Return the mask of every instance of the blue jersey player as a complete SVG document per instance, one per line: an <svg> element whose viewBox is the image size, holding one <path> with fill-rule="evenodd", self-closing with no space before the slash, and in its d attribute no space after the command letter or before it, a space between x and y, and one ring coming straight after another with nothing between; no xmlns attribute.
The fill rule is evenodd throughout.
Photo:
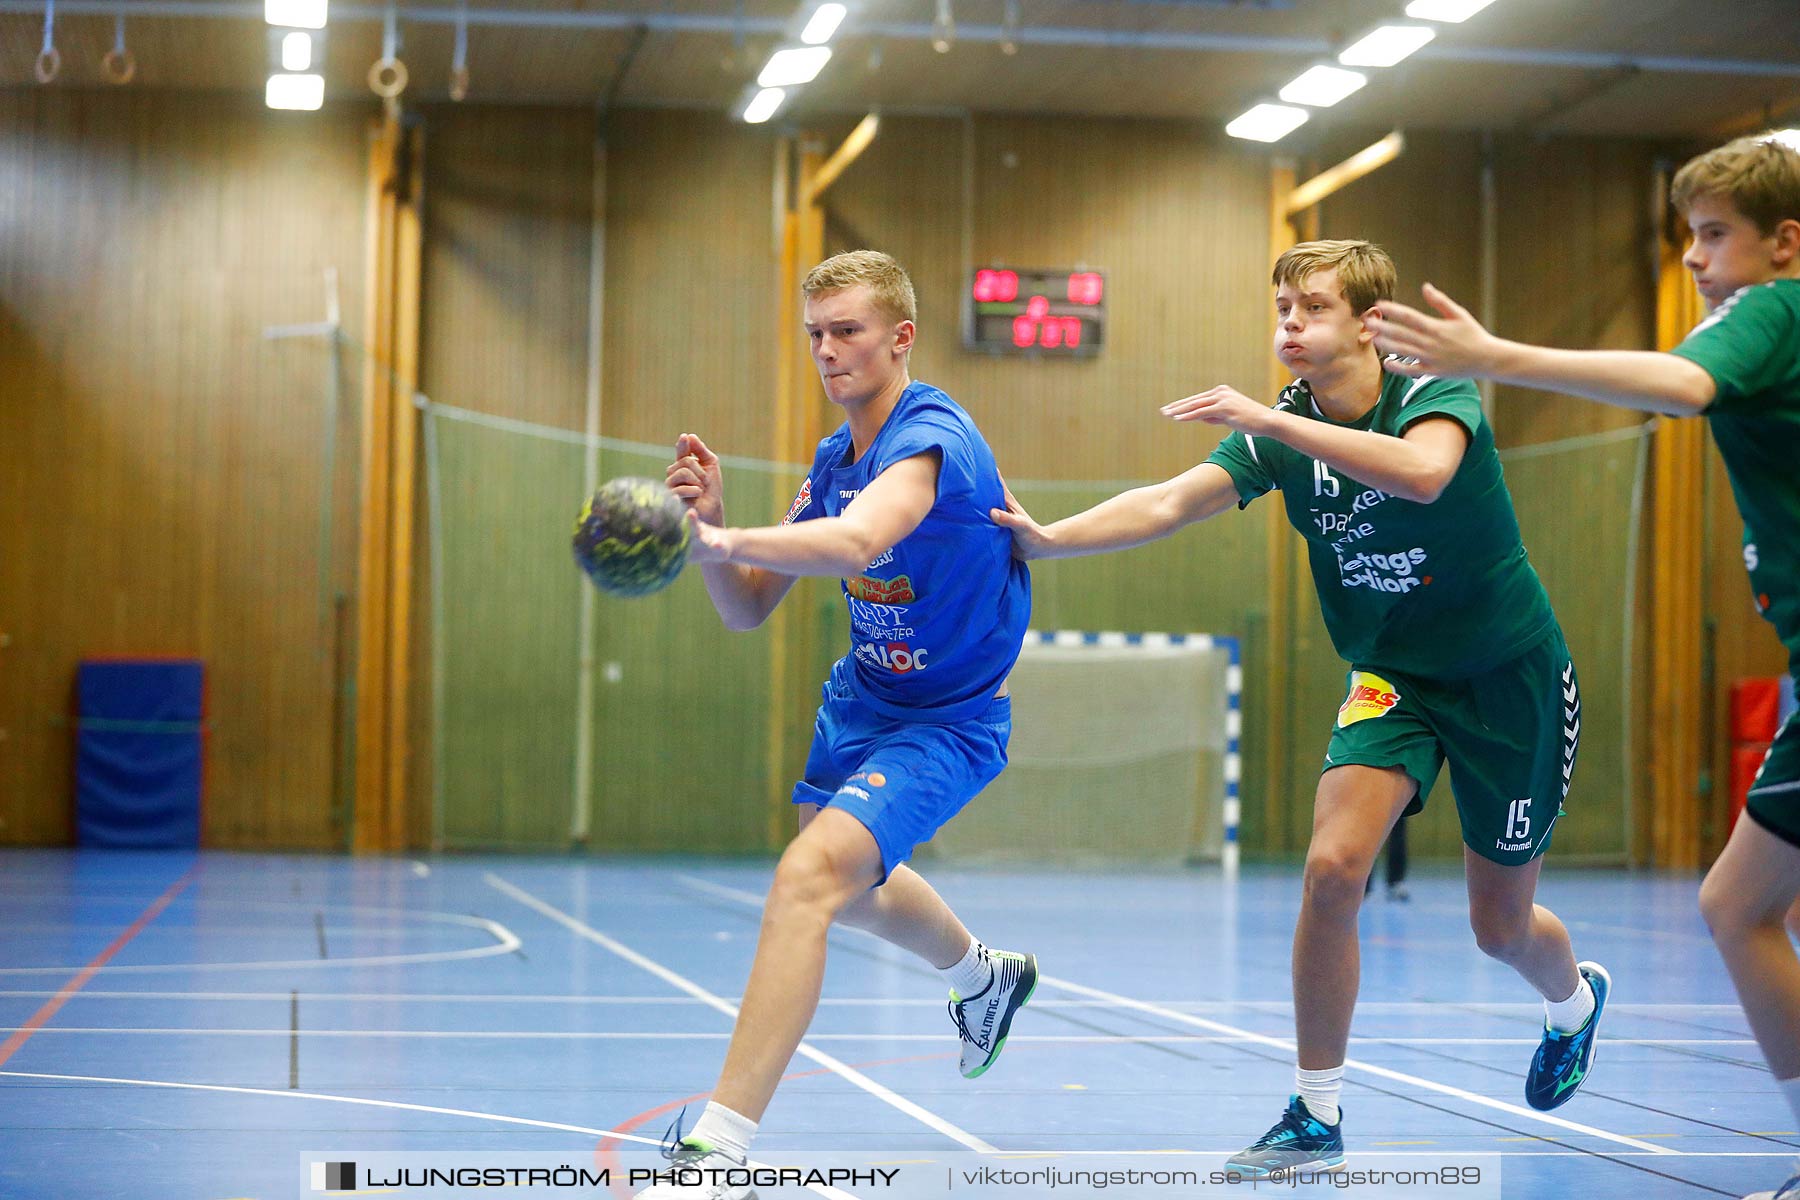
<svg viewBox="0 0 1800 1200"><path fill-rule="evenodd" d="M1019 653L1030 610L1030 576L988 511L1004 504L1004 490L992 453L970 417L942 392L908 377L917 310L906 273L886 254L856 250L815 266L804 282L806 330L827 397L845 410L846 424L821 441L806 480L780 526L744 528L725 524L719 459L696 435L682 434L666 480L690 508L692 561L699 562L711 600L729 628L747 631L766 619L799 576L840 577L850 616L852 646L826 681L804 779L793 789L800 830L780 859L764 909L760 938L719 1083L696 1126L668 1149L691 1183L658 1184L639 1197L733 1200L748 1193L722 1169L740 1165L776 1085L812 1018L821 991L828 927L835 919L875 933L938 967L951 987L950 1012L962 1041L961 1073L972 1078L991 1066L1038 978L1035 957L984 948L906 859L1004 769L1010 730L1007 678Z"/></svg>

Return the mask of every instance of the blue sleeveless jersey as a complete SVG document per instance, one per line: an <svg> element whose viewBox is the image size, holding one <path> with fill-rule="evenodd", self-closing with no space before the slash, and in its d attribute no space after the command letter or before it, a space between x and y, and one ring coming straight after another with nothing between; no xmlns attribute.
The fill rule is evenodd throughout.
<svg viewBox="0 0 1800 1200"><path fill-rule="evenodd" d="M980 716L1015 664L1030 615L1030 577L1025 564L1013 558L1011 534L991 521L989 509L1004 507L1002 485L993 454L969 415L940 390L915 381L907 388L866 453L856 462L848 423L821 441L812 468L785 521L840 515L861 490L894 463L935 449L941 456L936 502L919 526L898 544L878 555L859 577L841 582L850 616L851 650L832 672L847 676L857 698L882 715L901 720L951 722Z"/></svg>

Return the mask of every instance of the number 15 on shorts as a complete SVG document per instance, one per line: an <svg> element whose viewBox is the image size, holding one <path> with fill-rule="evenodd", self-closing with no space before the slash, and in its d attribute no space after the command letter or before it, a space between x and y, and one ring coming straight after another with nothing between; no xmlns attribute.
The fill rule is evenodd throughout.
<svg viewBox="0 0 1800 1200"><path fill-rule="evenodd" d="M1508 813L1507 841L1522 841L1530 837L1531 820L1527 810L1532 803L1531 797L1510 802Z"/></svg>

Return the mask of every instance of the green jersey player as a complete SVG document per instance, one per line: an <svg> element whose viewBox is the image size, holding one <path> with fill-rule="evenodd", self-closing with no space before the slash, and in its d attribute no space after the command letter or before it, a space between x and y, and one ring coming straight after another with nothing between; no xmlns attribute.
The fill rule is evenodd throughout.
<svg viewBox="0 0 1800 1200"><path fill-rule="evenodd" d="M1691 160L1675 176L1671 198L1693 234L1683 259L1711 312L1672 352L1568 351L1518 344L1494 337L1445 295L1427 284L1426 296L1442 318L1384 301L1374 322L1381 347L1418 360L1408 371L1498 379L1667 415L1707 417L1725 464L1745 526L1744 551L1755 605L1772 623L1789 656L1790 671L1800 678L1800 153L1775 139L1742 138ZM1782 923L1800 895L1800 718L1781 729L1749 794L1746 811L1701 887L1700 904L1768 1064L1800 1121L1800 964ZM1800 1200L1800 1171L1779 1188L1758 1197Z"/></svg>
<svg viewBox="0 0 1800 1200"><path fill-rule="evenodd" d="M1139 545L1279 490L1288 518L1305 538L1324 618L1337 650L1351 667L1319 780L1292 961L1298 1052L1298 1090L1276 1126L1231 1162L1257 1179L1284 1169L1340 1167L1344 1160L1340 1098L1348 1035L1359 978L1358 914L1371 864L1397 819L1422 807L1447 761L1463 832L1471 922L1483 952L1514 967L1546 1000L1547 1029L1527 1073L1526 1098L1541 1110L1567 1102L1587 1075L1610 980L1597 964L1576 962L1565 926L1534 900L1541 859L1566 796L1578 746L1580 701L1575 671L1543 587L1526 556L1489 427L1471 383L1385 374L1366 318L1395 289L1395 267L1385 252L1365 241L1320 241L1289 249L1274 264L1277 357L1298 377L1270 408L1223 386L1166 406L1166 416L1229 426L1232 431L1209 460L1164 483L1128 492L1050 526L1039 526L1013 499L993 517L1013 530L1016 554L1029 559L1087 554Z"/></svg>

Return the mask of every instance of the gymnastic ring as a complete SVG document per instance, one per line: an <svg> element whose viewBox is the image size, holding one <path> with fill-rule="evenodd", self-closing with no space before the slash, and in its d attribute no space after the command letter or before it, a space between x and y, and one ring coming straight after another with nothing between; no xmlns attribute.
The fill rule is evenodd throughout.
<svg viewBox="0 0 1800 1200"><path fill-rule="evenodd" d="M128 50L122 51L115 48L104 56L101 63L103 77L111 84L122 85L129 83L135 76L136 65L135 56Z"/></svg>
<svg viewBox="0 0 1800 1200"><path fill-rule="evenodd" d="M384 99L395 99L407 88L409 75L404 63L393 57L383 57L371 66L368 76L369 86L373 92Z"/></svg>
<svg viewBox="0 0 1800 1200"><path fill-rule="evenodd" d="M36 60L35 69L35 76L40 83L47 84L55 79L60 70L62 59L59 51L52 47L42 51Z"/></svg>
<svg viewBox="0 0 1800 1200"><path fill-rule="evenodd" d="M466 68L456 68L451 71L449 87L449 95L452 100L460 102L465 99L468 93L469 74Z"/></svg>

